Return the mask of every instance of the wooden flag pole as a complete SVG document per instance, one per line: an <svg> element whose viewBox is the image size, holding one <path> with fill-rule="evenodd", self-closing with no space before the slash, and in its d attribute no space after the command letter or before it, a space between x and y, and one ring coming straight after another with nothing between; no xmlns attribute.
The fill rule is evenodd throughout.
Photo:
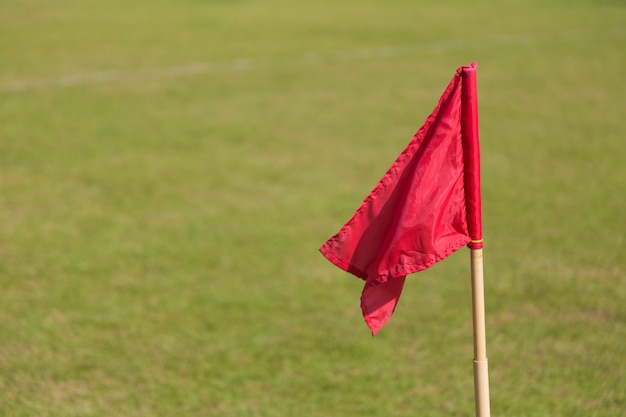
<svg viewBox="0 0 626 417"><path fill-rule="evenodd" d="M476 417L490 417L489 383L488 378L488 362L486 352L486 336L485 313L484 290L483 261L483 248L478 249L470 249L471 257L472 306L473 314L474 358L474 381L475 397Z"/></svg>
<svg viewBox="0 0 626 417"><path fill-rule="evenodd" d="M470 240L471 264L472 299L474 348L474 380L476 417L490 417L488 370L486 351L485 310L484 291L482 221L480 186L480 161L476 75L477 66L475 62L469 66L461 68L461 72L463 77L461 126L465 167L464 167L468 228Z"/></svg>

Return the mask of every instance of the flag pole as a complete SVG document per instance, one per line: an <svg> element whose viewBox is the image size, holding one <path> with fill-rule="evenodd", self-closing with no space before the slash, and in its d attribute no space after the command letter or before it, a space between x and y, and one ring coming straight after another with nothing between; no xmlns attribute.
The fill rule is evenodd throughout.
<svg viewBox="0 0 626 417"><path fill-rule="evenodd" d="M486 352L486 337L485 314L484 291L483 264L483 249L470 249L471 261L471 268L473 319L474 349L474 381L476 417L490 417L489 383L488 378L488 362Z"/></svg>
<svg viewBox="0 0 626 417"><path fill-rule="evenodd" d="M470 251L471 269L472 305L474 348L474 359L473 363L476 417L490 417L490 407L488 373L488 365L486 351L486 336L483 261L482 218L480 185L480 159L478 125L478 109L476 79L476 62L462 69L462 75L463 79L462 92L461 126L464 156L464 170L468 228L471 241L469 245Z"/></svg>

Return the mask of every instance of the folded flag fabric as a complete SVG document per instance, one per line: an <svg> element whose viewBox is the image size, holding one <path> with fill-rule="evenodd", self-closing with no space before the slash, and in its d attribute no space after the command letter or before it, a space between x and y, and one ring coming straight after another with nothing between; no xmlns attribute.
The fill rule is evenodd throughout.
<svg viewBox="0 0 626 417"><path fill-rule="evenodd" d="M444 92L435 108L404 150L347 223L320 248L321 253L336 266L366 281L361 297L361 307L365 321L374 335L384 326L396 308L407 275L427 269L472 241L468 229L465 175L466 158L463 140L462 118L467 117L463 101L466 96L463 90L464 71L476 69L476 64L459 68Z"/></svg>

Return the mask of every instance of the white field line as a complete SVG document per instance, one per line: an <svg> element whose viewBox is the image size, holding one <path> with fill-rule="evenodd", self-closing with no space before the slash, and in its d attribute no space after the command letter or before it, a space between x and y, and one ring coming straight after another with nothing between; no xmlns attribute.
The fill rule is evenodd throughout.
<svg viewBox="0 0 626 417"><path fill-rule="evenodd" d="M11 80L0 83L0 94L6 93L99 84L126 81L135 81L185 77L213 73L242 71L286 65L317 65L325 63L337 63L394 58L428 52L447 52L457 50L507 47L537 45L543 43L562 43L579 41L596 41L604 39L616 39L626 37L626 28L607 29L601 33L576 33L572 32L547 35L528 34L506 35L483 39L456 39L410 44L373 47L367 47L330 53L309 52L284 58L275 57L243 58L219 62L199 62L181 65L130 69L116 69L70 74L54 77L30 78Z"/></svg>

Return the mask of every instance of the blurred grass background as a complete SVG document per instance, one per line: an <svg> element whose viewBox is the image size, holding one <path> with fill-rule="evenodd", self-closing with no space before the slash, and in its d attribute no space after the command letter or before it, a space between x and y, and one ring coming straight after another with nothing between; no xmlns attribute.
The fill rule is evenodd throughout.
<svg viewBox="0 0 626 417"><path fill-rule="evenodd" d="M626 9L621 1L564 1L444 2L352 0L305 2L235 0L79 1L0 0L0 413L4 416L358 416L473 416L472 341L468 254L464 249L431 269L410 277L395 316L378 336L372 339L359 314L360 281L333 267L316 251L352 214L431 111L457 67L477 60L481 127L488 347L493 415L516 416L621 416L626 406L626 260L624 256L626 167L625 116Z"/></svg>

